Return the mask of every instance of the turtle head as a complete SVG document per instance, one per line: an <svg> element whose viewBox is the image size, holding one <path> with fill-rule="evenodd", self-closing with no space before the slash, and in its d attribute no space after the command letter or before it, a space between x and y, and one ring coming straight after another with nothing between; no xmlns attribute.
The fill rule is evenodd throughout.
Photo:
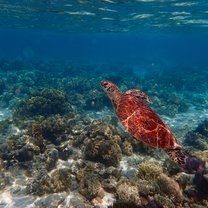
<svg viewBox="0 0 208 208"><path fill-rule="evenodd" d="M103 89L106 93L111 93L109 94L113 93L116 89L118 89L116 85L110 81L106 80L104 80L100 82L100 84Z"/></svg>
<svg viewBox="0 0 208 208"><path fill-rule="evenodd" d="M121 93L121 92L117 86L113 83L112 82L107 80L104 80L100 82L100 84L103 89L107 94L108 96L111 100L114 106L115 106L117 102L119 97L120 97Z"/></svg>

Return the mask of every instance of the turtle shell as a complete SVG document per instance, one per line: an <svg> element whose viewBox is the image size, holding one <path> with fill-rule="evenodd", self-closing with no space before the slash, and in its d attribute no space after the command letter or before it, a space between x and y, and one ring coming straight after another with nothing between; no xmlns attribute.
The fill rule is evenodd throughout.
<svg viewBox="0 0 208 208"><path fill-rule="evenodd" d="M128 131L130 133L137 139L151 146L166 149L170 149L181 148L181 145L178 144L176 139L172 132L168 128L159 117L143 100L139 99L133 95L124 93L120 97L118 104L115 110L120 120L123 125Z"/></svg>

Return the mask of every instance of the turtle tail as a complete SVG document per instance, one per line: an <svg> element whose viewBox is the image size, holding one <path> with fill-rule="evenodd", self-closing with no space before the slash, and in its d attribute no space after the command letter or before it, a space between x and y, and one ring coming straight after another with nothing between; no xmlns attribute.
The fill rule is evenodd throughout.
<svg viewBox="0 0 208 208"><path fill-rule="evenodd" d="M179 148L177 149L165 149L165 152L168 154L172 161L173 161L181 166L184 166L186 163L186 158L185 154L182 150L181 147L179 150Z"/></svg>

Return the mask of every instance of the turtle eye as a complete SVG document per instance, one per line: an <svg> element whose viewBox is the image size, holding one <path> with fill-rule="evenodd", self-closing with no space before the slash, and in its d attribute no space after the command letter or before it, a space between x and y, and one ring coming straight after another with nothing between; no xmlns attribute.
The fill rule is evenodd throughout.
<svg viewBox="0 0 208 208"><path fill-rule="evenodd" d="M105 88L107 88L108 84L109 83L104 83L103 86Z"/></svg>
<svg viewBox="0 0 208 208"><path fill-rule="evenodd" d="M106 90L109 92L114 92L114 88L112 87L110 87Z"/></svg>

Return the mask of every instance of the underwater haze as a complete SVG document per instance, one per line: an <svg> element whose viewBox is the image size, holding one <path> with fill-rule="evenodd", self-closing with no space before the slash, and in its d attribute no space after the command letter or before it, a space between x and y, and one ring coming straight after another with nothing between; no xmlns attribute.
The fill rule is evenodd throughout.
<svg viewBox="0 0 208 208"><path fill-rule="evenodd" d="M50 0L0 0L0 208L153 208L208 208L208 5L208 1L149 0ZM111 93L117 88L111 87L105 89L103 80L109 80L117 85L120 90L114 98ZM184 157L185 164L173 162ZM130 91L123 93L130 89L136 89L141 91ZM110 96L111 102L105 92ZM123 116L128 118L122 120ZM130 102L134 98L134 103Z"/></svg>

